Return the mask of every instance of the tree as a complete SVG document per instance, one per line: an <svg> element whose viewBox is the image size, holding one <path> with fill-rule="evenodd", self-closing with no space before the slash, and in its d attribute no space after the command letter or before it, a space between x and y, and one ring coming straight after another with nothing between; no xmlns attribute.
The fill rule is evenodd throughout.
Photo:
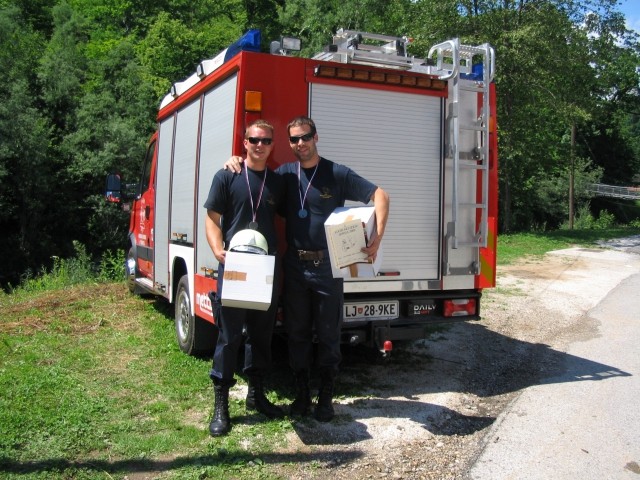
<svg viewBox="0 0 640 480"><path fill-rule="evenodd" d="M591 43L593 62L596 78L593 94L596 104L593 113L593 119L583 133L585 151L590 153L595 163L604 169L604 182L616 185L631 185L634 177L640 173L640 161L637 131L632 130L640 114L640 73L637 68L640 63L640 46L638 42L638 34L627 29L623 17L620 13L614 12L607 15L592 13L587 17L591 29L597 33Z"/></svg>
<svg viewBox="0 0 640 480"><path fill-rule="evenodd" d="M353 0L345 2L336 0L288 0L284 5L278 8L279 18L284 33L301 38L303 47L302 55L310 56L323 50L324 45L331 43L332 36L341 28L397 36L407 35L408 23L413 6L411 0L393 0L389 2L380 2L376 0Z"/></svg>
<svg viewBox="0 0 640 480"><path fill-rule="evenodd" d="M37 72L45 109L56 128L54 143L59 144L64 133L75 128L75 121L74 117L82 94L82 87L86 80L86 72L88 65L85 50L89 37L87 22L65 2L53 7L52 13L53 21L53 29L52 36L40 60Z"/></svg>
<svg viewBox="0 0 640 480"><path fill-rule="evenodd" d="M149 29L148 35L141 41L137 47L141 60L148 72L150 81L153 85L155 93L159 98L167 93L171 84L184 78L193 73L198 63L204 59L212 57L239 38L243 32L243 26L234 24L229 18L222 18L215 22L208 22L195 28L164 12L158 15Z"/></svg>
<svg viewBox="0 0 640 480"><path fill-rule="evenodd" d="M45 262L51 250L52 239L47 229L47 216L49 200L56 193L47 155L49 123L39 110L37 91L32 73L44 40L22 21L19 10L11 8L0 9L0 69L3 73L4 87L0 93L0 228L4 233L0 249L2 282L16 282L18 273L30 267L34 268Z"/></svg>
<svg viewBox="0 0 640 480"><path fill-rule="evenodd" d="M63 227L74 231L74 238L89 246L88 250L95 255L108 248L115 249L124 242L125 236L120 237L119 242L113 236L114 231L126 228L126 218L120 214L115 216L121 223L118 227L113 224L113 212L96 206L102 199L105 178L108 173L119 171L127 178L137 178L149 136L155 126L153 120L156 110L156 97L149 83L144 81L145 70L138 62L133 45L126 40L121 40L104 58L93 59L88 76L94 79L79 102L75 128L67 132L61 145L61 153L65 161L65 166L60 172L61 184L65 185L66 201L60 208L65 221L59 220ZM99 217L105 214L110 220Z"/></svg>
<svg viewBox="0 0 640 480"><path fill-rule="evenodd" d="M570 132L577 128L578 138L582 139L603 100L602 87L611 85L610 79L605 81L599 68L603 50L612 51L611 36L607 32L619 32L620 15L616 16L614 0L576 1L565 0L521 0L516 2L501 0L445 0L437 2L423 0L417 3L416 30L426 50L431 42L458 36L465 43L475 44L489 42L496 48L500 171L500 227L502 231L527 229L545 224L557 225L561 219L548 210L549 203L543 197L541 185L557 185L556 177L561 174L568 192L572 177L589 176L597 163L580 144L576 152L570 141ZM621 73L620 64L609 71ZM439 38L434 38L430 28L437 30ZM579 161L583 157L592 158L593 162ZM601 38L606 32L609 40Z"/></svg>

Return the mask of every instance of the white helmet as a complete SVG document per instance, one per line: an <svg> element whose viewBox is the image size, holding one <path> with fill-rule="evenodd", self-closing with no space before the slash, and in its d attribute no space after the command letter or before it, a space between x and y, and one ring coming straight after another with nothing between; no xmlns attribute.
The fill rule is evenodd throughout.
<svg viewBox="0 0 640 480"><path fill-rule="evenodd" d="M229 243L228 250L236 252L247 253L260 254L264 255L268 254L268 244L264 236L258 231L251 229L246 229L237 232L232 238Z"/></svg>

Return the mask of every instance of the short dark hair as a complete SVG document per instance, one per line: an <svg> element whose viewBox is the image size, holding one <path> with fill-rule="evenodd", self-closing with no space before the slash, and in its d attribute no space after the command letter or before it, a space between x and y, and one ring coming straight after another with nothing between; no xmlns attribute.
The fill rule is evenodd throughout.
<svg viewBox="0 0 640 480"><path fill-rule="evenodd" d="M317 132L315 123L310 117L304 116L297 116L288 123L287 128L289 134L291 127L297 127L301 126L308 125L311 129L309 133L315 134Z"/></svg>

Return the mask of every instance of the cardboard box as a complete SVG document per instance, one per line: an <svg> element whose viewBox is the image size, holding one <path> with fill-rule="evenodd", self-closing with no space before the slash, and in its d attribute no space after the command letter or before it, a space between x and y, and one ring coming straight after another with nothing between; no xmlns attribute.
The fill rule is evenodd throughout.
<svg viewBox="0 0 640 480"><path fill-rule="evenodd" d="M221 297L222 305L226 307L242 308L265 311L270 307L272 295L274 278L275 256L244 253L228 251L226 254L224 276Z"/></svg>
<svg viewBox="0 0 640 480"><path fill-rule="evenodd" d="M330 257L333 276L337 278L375 277L378 273L382 262L382 246L378 251L375 262L369 263L361 250L376 231L375 207L371 206L363 206L361 207L343 207L335 209L325 222L325 230Z"/></svg>

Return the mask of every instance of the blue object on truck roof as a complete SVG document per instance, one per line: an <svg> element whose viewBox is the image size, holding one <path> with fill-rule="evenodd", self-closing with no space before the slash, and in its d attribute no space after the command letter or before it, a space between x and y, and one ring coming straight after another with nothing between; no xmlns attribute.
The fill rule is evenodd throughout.
<svg viewBox="0 0 640 480"><path fill-rule="evenodd" d="M247 51L260 52L261 42L261 32L257 29L250 29L241 38L229 46L227 49L224 60L226 62L241 51Z"/></svg>
<svg viewBox="0 0 640 480"><path fill-rule="evenodd" d="M460 73L461 78L469 80L479 81L483 81L483 63L477 63L472 65L472 73Z"/></svg>

